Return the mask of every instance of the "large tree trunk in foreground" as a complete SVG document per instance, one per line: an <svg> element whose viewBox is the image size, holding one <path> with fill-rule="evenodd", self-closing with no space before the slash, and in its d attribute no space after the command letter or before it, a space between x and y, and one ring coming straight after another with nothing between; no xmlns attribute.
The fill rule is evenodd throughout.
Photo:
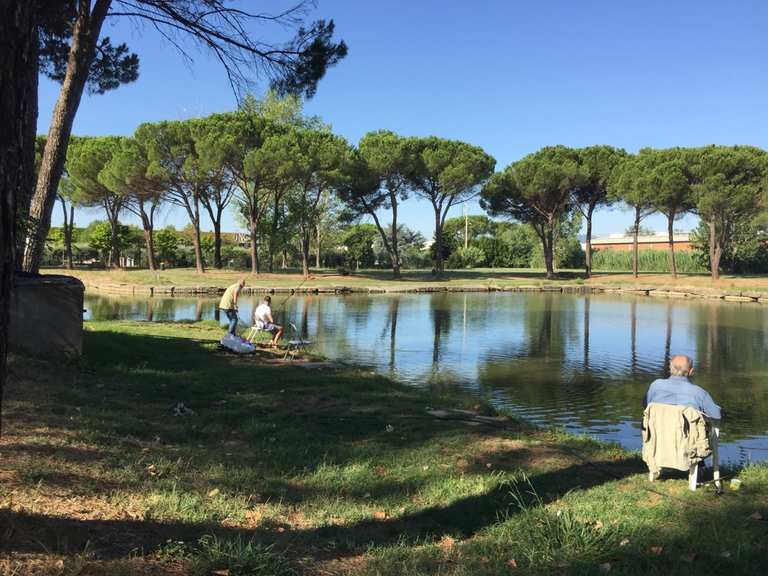
<svg viewBox="0 0 768 576"><path fill-rule="evenodd" d="M34 130L30 129L29 123L33 118L36 123L37 99L28 94L29 83L25 81L32 67L37 72L36 40L31 2L20 2L16 0L0 0L0 433L2 421L2 396L6 381L6 364L9 306L13 283L13 273L16 263L15 255L17 226L16 213L18 199L34 186Z"/></svg>
<svg viewBox="0 0 768 576"><path fill-rule="evenodd" d="M90 66L93 60L101 28L112 0L96 0L91 11L89 0L78 0L78 16L75 23L65 77L54 110L38 175L35 192L30 205L30 221L34 227L28 231L22 269L29 272L38 272L46 239L50 226L51 215L66 158L66 154L73 123L89 73Z"/></svg>
<svg viewBox="0 0 768 576"><path fill-rule="evenodd" d="M37 132L38 100L39 68L39 40L37 28L33 26L32 38L30 42L30 52L28 58L28 65L24 72L26 108L24 112L24 142L30 144L33 148L32 162L34 163L34 150ZM27 234L30 228L30 205L35 187L34 165L32 166L33 172L29 185L26 185L18 190L16 200L16 212L15 269L21 271Z"/></svg>
<svg viewBox="0 0 768 576"><path fill-rule="evenodd" d="M713 280L719 280L719 270L720 262L723 250L718 238L715 221L713 220L708 223L709 231L709 250L710 262L711 276Z"/></svg>
<svg viewBox="0 0 768 576"><path fill-rule="evenodd" d="M674 246L674 233L673 229L674 225L674 213L670 213L668 217L668 235L669 257L669 261L670 271L673 277L673 278L677 278L677 273L675 257Z"/></svg>

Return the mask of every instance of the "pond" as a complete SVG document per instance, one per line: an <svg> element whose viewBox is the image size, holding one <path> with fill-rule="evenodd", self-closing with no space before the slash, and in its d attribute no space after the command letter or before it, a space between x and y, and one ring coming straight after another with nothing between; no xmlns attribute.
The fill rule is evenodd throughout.
<svg viewBox="0 0 768 576"><path fill-rule="evenodd" d="M432 388L457 386L489 399L493 404L542 425L552 425L638 448L643 395L652 379L664 376L670 354L687 354L695 360L695 381L709 391L720 405L727 409L728 417L722 428L721 457L733 464L768 459L768 308L758 304L741 304L696 300L661 300L646 297L499 292L326 296L275 296L272 303L280 321L293 323L312 340L317 351L329 357L371 366L375 370L409 384ZM156 321L213 319L218 299L132 298L86 294L86 319L127 319ZM241 318L249 318L258 296L241 297Z"/></svg>

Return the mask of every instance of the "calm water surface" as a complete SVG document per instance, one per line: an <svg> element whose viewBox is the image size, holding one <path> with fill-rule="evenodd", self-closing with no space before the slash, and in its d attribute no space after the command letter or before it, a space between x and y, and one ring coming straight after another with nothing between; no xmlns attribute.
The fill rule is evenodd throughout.
<svg viewBox="0 0 768 576"><path fill-rule="evenodd" d="M314 343L317 351L329 357L373 366L377 371L410 384L432 388L458 386L491 399L493 403L540 424L561 426L568 430L619 442L628 448L638 448L642 398L651 380L663 376L670 354L681 353L693 357L696 365L695 381L709 391L729 413L722 429L722 457L729 462L768 460L768 307L759 305L610 296L509 293L472 293L357 296L275 296L272 302L281 322L293 321ZM217 299L148 298L144 299L87 295L85 319L201 320L214 318ZM241 318L249 318L257 297L241 297Z"/></svg>

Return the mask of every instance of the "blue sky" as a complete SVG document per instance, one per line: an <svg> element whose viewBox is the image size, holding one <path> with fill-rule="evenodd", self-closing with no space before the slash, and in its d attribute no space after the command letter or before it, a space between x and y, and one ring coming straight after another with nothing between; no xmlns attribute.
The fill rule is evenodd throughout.
<svg viewBox="0 0 768 576"><path fill-rule="evenodd" d="M690 146L710 144L749 144L768 148L768 36L764 33L768 19L768 1L679 0L675 2L647 0L540 0L449 2L432 0L375 2L346 0L321 0L311 16L335 19L337 35L349 43L349 56L326 75L315 98L306 104L306 113L319 115L353 143L369 130L388 129L406 135L437 135L478 144L497 159L497 170L544 145L610 144L634 152L642 147ZM104 31L115 41L126 41L141 58L140 80L102 96L84 96L73 129L81 135L131 134L139 122L183 118L233 109L237 103L220 66L208 53L191 49L196 61L191 66L151 29L138 27L124 19L115 19ZM403 208L403 222L431 237L433 220L430 205L410 199ZM595 216L594 234L621 232L631 223L629 214L620 210L602 211ZM46 132L59 86L41 78L39 132ZM164 212L160 224L185 225L185 218L179 209ZM78 214L78 226L103 216L96 211ZM663 219L657 216L647 219L651 228L665 230ZM686 230L696 223L690 216L678 225ZM236 229L234 218L228 214L225 229ZM265 4L283 8L289 3L273 0ZM472 205L469 213L482 213L478 205ZM60 210L55 209L54 224L59 225ZM246 7L256 0L243 0Z"/></svg>

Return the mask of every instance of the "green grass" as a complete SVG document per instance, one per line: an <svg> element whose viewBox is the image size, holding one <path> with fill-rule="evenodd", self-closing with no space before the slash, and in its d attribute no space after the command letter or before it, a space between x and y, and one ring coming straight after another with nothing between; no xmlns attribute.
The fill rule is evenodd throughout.
<svg viewBox="0 0 768 576"><path fill-rule="evenodd" d="M311 372L290 366L266 366L215 351L220 331L213 323L180 324L103 322L87 324L84 358L70 365L12 357L0 463L0 573L14 562L20 575L52 572L74 574L210 574L212 570L228 570L231 576L335 573L369 575L488 575L518 571L525 574L759 574L768 568L764 521L751 517L755 511L768 518L768 466L754 466L741 471L742 489L717 497L707 488L690 494L683 476L649 486L638 455L558 431L538 430L512 420L506 429L477 428L427 417L426 407L470 407L482 401L457 394L434 394L399 385L361 368ZM181 400L196 414L173 417L171 407Z"/></svg>

